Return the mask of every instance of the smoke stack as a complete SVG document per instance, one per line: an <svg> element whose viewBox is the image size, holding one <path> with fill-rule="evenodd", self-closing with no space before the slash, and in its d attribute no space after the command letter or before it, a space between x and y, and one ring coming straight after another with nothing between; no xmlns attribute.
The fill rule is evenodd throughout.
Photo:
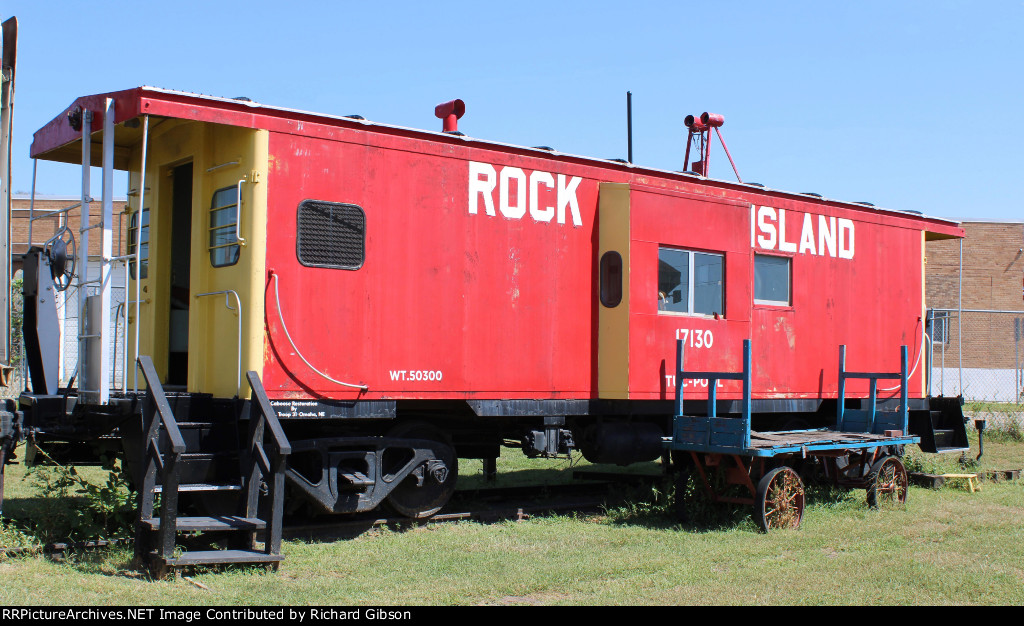
<svg viewBox="0 0 1024 626"><path fill-rule="evenodd" d="M435 106L435 116L443 121L443 132L450 133L454 133L458 132L458 119L464 115L465 111L465 103L460 99L457 99Z"/></svg>

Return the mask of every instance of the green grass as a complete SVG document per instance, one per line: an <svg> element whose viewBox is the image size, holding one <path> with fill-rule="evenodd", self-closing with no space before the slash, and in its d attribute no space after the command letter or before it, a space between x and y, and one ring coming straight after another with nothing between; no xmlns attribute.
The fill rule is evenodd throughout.
<svg viewBox="0 0 1024 626"><path fill-rule="evenodd" d="M125 548L75 555L61 563L39 556L0 559L0 604L69 604L248 605L627 604L1024 604L1024 482L987 483L974 495L961 488L911 489L905 509L879 512L866 508L863 491L818 490L811 493L801 530L760 534L745 510L724 514L722 523L681 529L667 511L672 498L659 487L637 491L630 503L592 517L557 516L494 524L463 523L427 526L405 531L375 531L351 540L324 543L285 541L286 560L275 575L252 569L193 573L188 580L151 581L129 567L131 553ZM573 469L564 461L547 462L511 456L499 466L505 484L521 480L565 481ZM1004 469L1024 467L1024 444L988 441L980 466ZM6 514L14 517L36 496L21 466L8 467ZM480 481L480 465L464 461L460 472L467 482ZM642 468L643 472L657 471L656 463Z"/></svg>
<svg viewBox="0 0 1024 626"><path fill-rule="evenodd" d="M1018 403L996 402L965 402L963 409L964 413L986 412L991 413L1018 413L1024 411L1024 404Z"/></svg>

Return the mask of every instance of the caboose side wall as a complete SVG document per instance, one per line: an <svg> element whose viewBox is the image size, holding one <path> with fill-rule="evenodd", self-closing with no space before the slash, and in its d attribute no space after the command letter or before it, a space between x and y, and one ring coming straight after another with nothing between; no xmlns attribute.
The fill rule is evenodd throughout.
<svg viewBox="0 0 1024 626"><path fill-rule="evenodd" d="M600 392L597 279L600 227L597 212L600 182L630 183L628 398L667 399L673 394L674 342L681 330L714 334L712 349L688 351L692 367L735 369L742 337L752 336L755 348L755 397L835 397L839 343L847 343L849 368L878 371L898 369L898 345L908 344L912 362L920 346L921 286L917 269L892 271L893 265L920 264L922 225L912 219L840 207L830 203L717 188L470 146L442 145L401 137L348 131L330 139L272 132L268 270L277 274L282 306L278 313L272 281L267 286L268 350L264 373L270 395L293 399L320 395L337 398L572 398L623 397ZM311 198L359 205L366 213L366 263L357 271L303 267L296 258L295 214L298 203ZM657 314L657 250L661 246L725 253L726 311L722 318ZM789 211L785 242L800 244L803 215L850 220L856 233L853 258L807 250L764 249L756 243L751 206ZM568 206L563 220L537 221L530 212L533 172L581 179L576 191L581 225L575 226ZM754 253L792 258L792 303L785 307L752 303ZM525 185L510 181L505 200L496 184L489 208L478 187L470 194L470 162L489 164L499 178L507 168L518 168ZM367 393L340 388L310 371L283 336L282 316L297 347L310 362L335 379L368 385ZM536 186L540 211L562 204L546 177ZM866 393L866 385L851 383L850 393ZM913 389L922 389L920 368L912 381ZM720 397L735 397L739 393L727 385ZM436 380L409 380L434 372ZM706 396L698 384L689 397ZM504 217L503 206L522 217Z"/></svg>
<svg viewBox="0 0 1024 626"><path fill-rule="evenodd" d="M741 340L752 338L755 398L829 398L838 395L838 345L847 344L847 367L859 371L899 371L899 345L907 344L912 366L921 346L923 303L919 267L922 257L922 230L910 221L896 225L825 203L735 193L736 207L716 207L691 200L673 200L663 194L634 194L635 219L632 247L632 284L630 398L663 399L674 397L674 337L685 339L688 369L738 370ZM657 311L657 259L660 245L725 254L725 311L721 318L664 314ZM753 292L755 255L789 257L791 265L791 299L789 305L756 304ZM785 239L793 251L785 251L762 244L760 228L751 229L751 218L761 206L770 206L789 215ZM854 233L852 253L835 245L818 255L818 216L831 225L833 218L848 219ZM705 381L686 381L686 397L706 397ZM724 398L739 398L739 383L720 382L719 395ZM912 396L920 396L923 389L923 370L919 367L911 379ZM683 206L685 216L701 216L691 221L707 226L701 230L679 224L678 214ZM867 381L850 381L847 393L867 394ZM804 229L814 237L800 246ZM811 227L803 225L807 214Z"/></svg>
<svg viewBox="0 0 1024 626"><path fill-rule="evenodd" d="M596 376L593 290L597 189L593 168L574 168L536 157L522 157L491 150L440 145L371 133L357 133L347 142L273 132L271 139L270 204L267 266L275 276L267 286L268 349L263 379L271 397L301 398L313 393L336 398L590 398ZM302 266L296 255L296 209L306 198L361 206L366 215L365 262L356 271ZM498 190L491 195L492 208L479 196L476 215L469 212L469 161L494 165L496 178L505 167L516 167L526 176L539 171L549 173L551 185L538 183L537 204L555 208L548 222L535 220L527 210L520 219L504 218ZM557 214L559 175L570 171L578 183L573 206L565 206L560 224ZM296 350L312 364L335 380L368 385L365 395L334 384L314 372L295 354ZM514 185L504 206L525 207L530 193ZM282 318L295 346L285 337Z"/></svg>

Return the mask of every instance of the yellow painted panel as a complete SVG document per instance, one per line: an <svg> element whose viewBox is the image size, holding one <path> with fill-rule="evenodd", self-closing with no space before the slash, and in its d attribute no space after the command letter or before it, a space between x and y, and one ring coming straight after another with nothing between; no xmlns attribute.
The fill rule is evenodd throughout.
<svg viewBox="0 0 1024 626"><path fill-rule="evenodd" d="M629 364L628 360L629 350L630 237L630 190L628 184L614 183L601 183L599 202L599 246L598 263L605 253L611 251L618 252L622 258L623 270L622 301L615 308L609 308L599 303L598 369L598 396L603 399L628 399Z"/></svg>
<svg viewBox="0 0 1024 626"><path fill-rule="evenodd" d="M266 255L267 174L269 147L269 132L207 123L164 120L153 124L149 138L144 205L150 210L148 278L141 280L141 300L138 324L140 354L150 355L162 379L166 383L169 348L171 205L173 168L189 162L193 165L188 323L189 327L187 389L192 392L210 393L218 397L249 396L243 373L252 369L262 374L264 315L263 291ZM214 268L209 257L211 204L215 191L228 187L236 188L240 179L245 181L241 187L241 236L244 241L236 265ZM140 190L141 143L132 153L131 189ZM129 360L135 356L135 305L129 309ZM139 211L139 194L129 196L129 212ZM134 368L129 366L128 387L134 386ZM130 281L130 298L135 299L136 282ZM207 296L199 295L218 291L230 292Z"/></svg>
<svg viewBox="0 0 1024 626"><path fill-rule="evenodd" d="M264 279L266 255L267 174L269 147L268 131L210 124L202 153L202 167L198 167L196 210L193 214L193 234L189 352L189 390L213 394L217 397L248 397L249 390L244 373L251 369L262 375L264 317ZM211 260L210 239L212 201L216 191L226 188L238 189L240 180L241 201L239 261L233 265L214 267Z"/></svg>

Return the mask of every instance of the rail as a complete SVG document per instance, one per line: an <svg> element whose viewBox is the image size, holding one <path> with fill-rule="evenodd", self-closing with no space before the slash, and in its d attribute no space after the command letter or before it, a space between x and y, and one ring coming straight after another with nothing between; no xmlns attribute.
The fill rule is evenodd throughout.
<svg viewBox="0 0 1024 626"><path fill-rule="evenodd" d="M719 438L734 439L739 435L740 441L732 442L746 449L750 446L751 395L751 351L749 338L743 341L743 370L738 372L700 371L684 371L684 340L678 339L677 344L676 389L674 430L676 439L691 440L695 437L702 439L701 443L710 446L720 444ZM717 419L717 380L741 380L743 385L742 397L743 403L742 422L735 427L731 424L714 424L711 420ZM683 389L684 375L690 379L706 379L708 383L708 392L706 417L687 416L683 415ZM695 431L684 435L679 429ZM725 420L731 422L735 420Z"/></svg>
<svg viewBox="0 0 1024 626"><path fill-rule="evenodd" d="M271 502L270 518L267 522L264 550L265 554L279 554L281 549L283 522L284 483L287 458L291 453L291 447L257 373L249 370L246 377L252 393L249 412L249 429L246 486L246 517L257 517L261 482L266 482L268 489L268 496ZM264 439L267 429L270 433L271 454L268 458Z"/></svg>
<svg viewBox="0 0 1024 626"><path fill-rule="evenodd" d="M241 222L242 200L242 185L248 181L244 178L237 181L237 198L236 211L235 234L235 238L240 246L246 246L248 241L241 237Z"/></svg>
<svg viewBox="0 0 1024 626"><path fill-rule="evenodd" d="M222 290L220 291L208 292L196 294L197 298L224 294L225 298L225 305L228 310L237 310L238 317L237 332L237 361L236 384L236 394L240 394L241 388L241 362L242 340L242 309L238 293L234 290ZM233 295L236 301L237 309L233 309L230 305L229 296Z"/></svg>
<svg viewBox="0 0 1024 626"><path fill-rule="evenodd" d="M161 476L161 522L158 537L158 551L166 558L172 558L175 549L177 524L179 473L178 464L186 450L186 445L162 387L150 356L142 355L137 361L147 385L146 399L143 408L144 451L143 456L144 478L138 497L138 509L142 520L151 519L154 514L157 471ZM162 426L169 442L169 450L162 454L159 441ZM138 530L137 547L145 545L141 535L143 531L140 523Z"/></svg>
<svg viewBox="0 0 1024 626"><path fill-rule="evenodd" d="M887 430L884 426L890 426L892 430L900 430L903 435L907 433L909 417L908 408L908 346L901 345L901 368L899 372L890 373L872 372L850 372L846 370L846 345L840 345L839 378L836 430L840 432L863 432L874 433L878 430ZM883 420L880 425L877 407L877 383L878 379L900 379L900 408L895 420ZM849 410L845 408L846 383L847 379L865 379L870 381L868 411Z"/></svg>

